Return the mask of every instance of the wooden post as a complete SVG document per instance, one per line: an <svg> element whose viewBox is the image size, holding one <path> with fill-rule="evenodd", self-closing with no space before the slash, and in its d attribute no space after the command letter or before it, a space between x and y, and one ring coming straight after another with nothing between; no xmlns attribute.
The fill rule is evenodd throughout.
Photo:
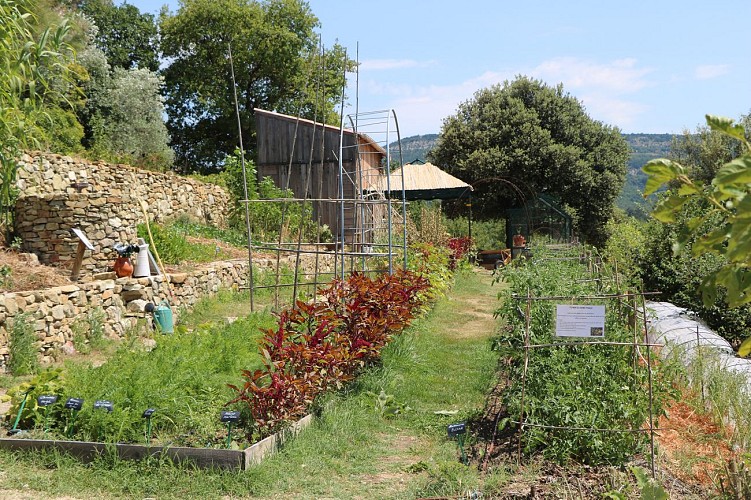
<svg viewBox="0 0 751 500"><path fill-rule="evenodd" d="M81 266L85 250L88 249L93 251L94 247L82 231L78 228L74 228L70 230L74 235L78 237L79 241L72 271L71 278L72 281L77 281Z"/></svg>
<svg viewBox="0 0 751 500"><path fill-rule="evenodd" d="M76 256L74 262L70 280L74 281L74 282L78 280L78 276L81 268L84 255L86 248L84 242L79 240L77 247Z"/></svg>

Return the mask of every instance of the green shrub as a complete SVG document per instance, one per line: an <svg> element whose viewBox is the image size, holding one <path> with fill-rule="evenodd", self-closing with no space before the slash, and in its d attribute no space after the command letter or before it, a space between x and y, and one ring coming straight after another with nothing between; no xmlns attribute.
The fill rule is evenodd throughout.
<svg viewBox="0 0 751 500"><path fill-rule="evenodd" d="M247 204L250 215L251 233L255 241L268 242L275 241L280 235L284 241L297 241L298 231L302 230L303 239L310 241L316 240L316 225L312 216L312 204L308 202L304 204L297 201L283 202L266 202L252 201ZM247 229L245 211L246 189L248 200L276 199L295 198L291 189L282 189L276 186L271 178L267 177L257 182L255 166L251 160L245 160L247 184L244 185L240 152L236 150L234 154L226 157L222 174L231 197L230 224L232 228L245 234Z"/></svg>
<svg viewBox="0 0 751 500"><path fill-rule="evenodd" d="M247 318L240 318L230 325L222 326L205 325L190 333L181 328L173 335L156 336L156 347L149 352L135 336L122 343L113 356L103 365L95 367L84 364L66 364L64 379L59 372L49 386L60 399L49 411L50 436L109 442L144 442L143 411L148 408L156 409L152 422L152 437L161 444L196 446L223 446L226 434L225 427L219 422L219 414L232 394L226 384L236 379L241 370L260 366L256 340L260 335L260 329L273 325L274 318L269 314L256 314ZM61 407L68 397L84 398L84 405L72 423L72 415ZM92 409L95 400L109 400L115 405L112 413ZM41 428L44 413L30 413L26 428ZM22 391L14 389L14 404L18 404Z"/></svg>
<svg viewBox="0 0 751 500"><path fill-rule="evenodd" d="M471 236L477 249L487 250L492 249L506 248L505 219L494 219L496 220L474 221L471 222ZM447 219L446 224L449 234L453 237L469 236L469 221L465 216L452 219Z"/></svg>
<svg viewBox="0 0 751 500"><path fill-rule="evenodd" d="M189 242L186 237L187 231L183 230L183 226L176 224L163 225L151 223L150 227L156 251L164 264L179 264L186 261L193 262L209 262L226 258L225 254L214 245L210 244ZM145 224L138 224L138 236L149 242L149 237Z"/></svg>
<svg viewBox="0 0 751 500"><path fill-rule="evenodd" d="M88 311L85 317L80 317L75 320L71 326L73 334L73 340L76 350L87 355L92 349L98 349L102 347L104 343L104 330L105 314L101 307Z"/></svg>
<svg viewBox="0 0 751 500"><path fill-rule="evenodd" d="M673 249L673 244L681 234L686 232L693 219L706 213L711 208L702 200L693 200L684 206L675 223L668 225L652 219L645 227L645 245L640 264L641 276L646 290L661 292L660 300L668 301L696 312L712 329L736 346L751 334L751 307L747 305L731 308L727 305L725 288L719 288L714 301L706 306L702 300L700 292L701 284L727 262L723 256L706 252L698 256L693 256L691 250L695 240L688 240L684 251L676 254ZM719 217L705 222L698 230L702 234L720 225Z"/></svg>

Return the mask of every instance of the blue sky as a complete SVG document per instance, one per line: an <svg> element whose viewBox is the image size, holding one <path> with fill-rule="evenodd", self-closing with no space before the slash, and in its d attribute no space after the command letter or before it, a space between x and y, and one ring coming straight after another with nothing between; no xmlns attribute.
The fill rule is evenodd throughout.
<svg viewBox="0 0 751 500"><path fill-rule="evenodd" d="M458 104L471 98L476 91L522 74L538 78L550 85L563 83L565 91L582 101L589 116L629 133L677 133L703 124L706 113L736 118L751 111L751 58L746 27L751 16L751 0L710 2L691 0L574 1L440 0L394 0L366 1L309 0L310 7L321 23L320 33L326 47L338 40L354 58L359 43L359 111L396 110L402 137L439 132L444 117L455 114ZM164 3L176 12L178 1L128 0L144 12L157 13ZM354 75L350 75L350 105L355 101Z"/></svg>

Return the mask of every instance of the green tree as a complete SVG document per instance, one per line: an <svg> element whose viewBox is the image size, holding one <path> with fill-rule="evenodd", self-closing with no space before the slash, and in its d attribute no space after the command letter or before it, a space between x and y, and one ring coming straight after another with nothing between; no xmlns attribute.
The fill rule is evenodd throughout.
<svg viewBox="0 0 751 500"><path fill-rule="evenodd" d="M135 68L128 70L116 67L107 79L105 86L90 96L89 104L93 109L91 124L93 135L93 151L109 159L128 163L138 167L162 170L167 169L172 165L174 154L169 145L169 136L162 117L164 111L163 100L160 91L162 80L160 76L146 68Z"/></svg>
<svg viewBox="0 0 751 500"><path fill-rule="evenodd" d="M703 126L694 131L685 130L681 136L674 137L669 155L670 159L679 163L687 169L687 175L693 179L706 183L710 183L721 166L742 154L742 145L738 140L708 126ZM746 129L751 130L751 114L741 118L741 123Z"/></svg>
<svg viewBox="0 0 751 500"><path fill-rule="evenodd" d="M461 104L456 114L445 119L437 145L429 156L430 160L475 187L472 210L480 218L498 218L506 207L520 204L520 191L526 197L543 192L553 195L573 210L580 231L590 243L603 245L607 235L605 225L612 215L615 201L625 180L628 147L618 129L589 118L578 100L564 92L562 85L550 87L540 81L521 76L513 81L478 91L472 99Z"/></svg>
<svg viewBox="0 0 751 500"><path fill-rule="evenodd" d="M181 0L177 14L163 13L160 20L162 53L170 65L163 71L166 86L168 125L177 158L177 170L209 172L216 168L239 144L228 49L231 44L244 145L251 146L253 135L253 111L256 107L297 113L302 110L304 117L311 118L312 109L318 109L317 120L330 118L341 94L340 90L321 99L309 92L314 79L308 63L317 59L317 37L314 30L319 24L306 2L299 0ZM326 52L327 70L322 77L325 89L342 89L343 72L336 74L335 69L349 63L343 60L344 53L339 46Z"/></svg>
<svg viewBox="0 0 751 500"><path fill-rule="evenodd" d="M158 34L156 21L154 15L147 13L141 13L138 8L125 2L118 6L114 5L113 0L66 0L64 3L77 9L91 19L98 28L94 40L95 46L104 52L111 67L124 69L145 68L156 71L159 65L158 52Z"/></svg>

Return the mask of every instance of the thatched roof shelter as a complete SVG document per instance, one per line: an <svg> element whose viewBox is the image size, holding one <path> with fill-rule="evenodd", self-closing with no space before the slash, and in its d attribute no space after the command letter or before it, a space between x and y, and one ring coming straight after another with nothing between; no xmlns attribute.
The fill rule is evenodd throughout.
<svg viewBox="0 0 751 500"><path fill-rule="evenodd" d="M402 182L402 174L404 179L405 200L432 200L439 199L444 200L461 198L469 195L473 189L472 186L442 170L431 163L413 162L405 165L400 169L394 170L389 177L390 185L388 187L386 178L380 179L379 191L387 192L390 186L391 198L401 198Z"/></svg>

